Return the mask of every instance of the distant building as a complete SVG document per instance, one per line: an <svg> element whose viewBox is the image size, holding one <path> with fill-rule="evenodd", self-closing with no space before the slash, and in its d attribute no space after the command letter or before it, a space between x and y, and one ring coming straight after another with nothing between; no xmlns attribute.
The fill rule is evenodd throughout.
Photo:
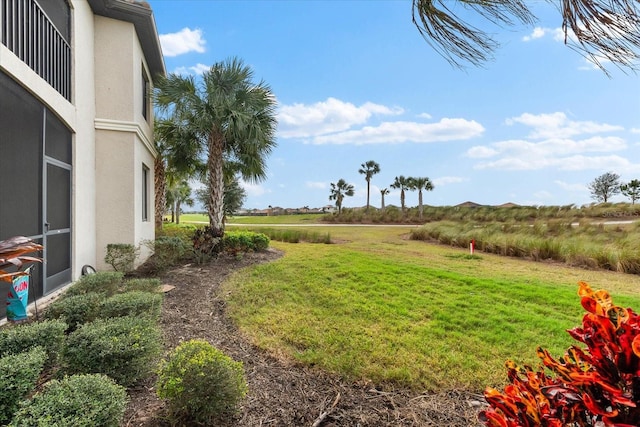
<svg viewBox="0 0 640 427"><path fill-rule="evenodd" d="M152 11L147 2L130 0L0 0L0 183L0 240L21 234L43 244L46 263L35 267L32 282L37 297L45 295L78 278L84 264L105 269L104 257L107 243L137 244L154 237L154 159L152 89L155 77L166 73ZM0 281L0 295L7 295L7 284ZM0 308L0 316L4 316L4 303ZM149 254L143 252L139 261Z"/></svg>

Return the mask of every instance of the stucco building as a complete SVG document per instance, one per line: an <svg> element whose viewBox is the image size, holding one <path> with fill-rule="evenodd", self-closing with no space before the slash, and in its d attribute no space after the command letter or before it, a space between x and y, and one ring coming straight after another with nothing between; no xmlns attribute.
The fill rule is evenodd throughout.
<svg viewBox="0 0 640 427"><path fill-rule="evenodd" d="M154 78L166 72L152 11L146 2L130 0L0 0L0 240L17 235L27 236L44 245L45 264L36 266L32 284L38 296L45 295L78 278L84 265L104 268L104 256L107 243L130 243L136 245L147 239L154 239L153 165L156 154L153 142L153 110L150 96ZM0 295L7 295L7 285L0 281ZM4 304L0 304L0 316L4 315Z"/></svg>

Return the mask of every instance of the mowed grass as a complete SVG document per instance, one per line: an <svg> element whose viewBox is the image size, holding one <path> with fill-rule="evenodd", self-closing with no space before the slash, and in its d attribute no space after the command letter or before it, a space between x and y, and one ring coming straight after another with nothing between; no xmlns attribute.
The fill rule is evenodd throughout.
<svg viewBox="0 0 640 427"><path fill-rule="evenodd" d="M370 380L379 385L409 387L416 390L460 389L478 391L487 386L500 386L506 382L505 360L538 365L535 350L538 345L548 348L554 356L561 356L573 341L565 330L579 325L583 314L577 294L577 281L586 280L595 288L605 288L611 292L616 304L640 309L640 276L585 270L483 254L471 258L464 250L405 240L410 228L372 227L323 227L339 244L332 245L272 242L272 246L285 251L285 256L279 260L240 271L225 284L231 316L255 343L275 354L322 368L354 380Z"/></svg>
<svg viewBox="0 0 640 427"><path fill-rule="evenodd" d="M236 216L227 218L227 223L234 224L256 224L260 225L265 224L308 224L320 222L324 214L300 214L298 215L285 215L263 216ZM209 222L208 216L204 214L181 214L180 219L181 223L188 223L205 224Z"/></svg>

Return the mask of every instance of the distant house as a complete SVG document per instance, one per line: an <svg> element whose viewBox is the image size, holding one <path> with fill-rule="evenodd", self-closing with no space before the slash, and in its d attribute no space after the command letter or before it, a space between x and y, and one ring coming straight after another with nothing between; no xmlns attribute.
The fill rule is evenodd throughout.
<svg viewBox="0 0 640 427"><path fill-rule="evenodd" d="M150 97L155 77L166 73L152 11L146 2L131 0L0 0L0 183L0 240L17 235L27 236L43 244L46 263L35 267L32 281L37 297L43 296L78 278L84 265L105 268L104 257L107 243L127 243L136 245L145 240L154 238L154 174L153 110ZM7 295L7 284L0 281L0 295ZM4 316L4 304L0 304L0 316ZM139 262L149 254L142 253Z"/></svg>

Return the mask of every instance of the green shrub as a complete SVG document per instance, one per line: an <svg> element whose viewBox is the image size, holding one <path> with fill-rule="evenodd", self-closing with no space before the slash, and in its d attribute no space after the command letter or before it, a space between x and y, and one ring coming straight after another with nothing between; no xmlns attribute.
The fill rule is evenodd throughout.
<svg viewBox="0 0 640 427"><path fill-rule="evenodd" d="M38 379L43 369L47 357L46 353L42 347L35 347L27 352L18 354L5 356L0 359L0 425L6 425L11 419L18 408L21 400L34 390Z"/></svg>
<svg viewBox="0 0 640 427"><path fill-rule="evenodd" d="M243 363L235 361L203 340L192 340L183 343L174 350L167 361L161 364L156 385L158 396L167 399L171 418L175 421L192 420L199 423L208 423L220 416L232 413L236 410L238 404L247 392L247 385L244 376Z"/></svg>
<svg viewBox="0 0 640 427"><path fill-rule="evenodd" d="M44 317L47 319L60 319L65 321L68 325L67 333L73 331L80 325L95 320L98 316L98 311L101 301L105 299L105 294L95 293L73 295L66 298L62 298L55 301L45 310Z"/></svg>
<svg viewBox="0 0 640 427"><path fill-rule="evenodd" d="M119 288L122 284L124 276L124 273L120 272L96 272L98 273L83 276L77 281L63 294L63 298L69 297L75 295L91 293L102 293L107 296L111 296L118 292Z"/></svg>
<svg viewBox="0 0 640 427"><path fill-rule="evenodd" d="M161 332L154 321L144 318L137 318L129 316L111 319L99 319L91 323L84 324L67 337L67 345L63 354L63 365L68 373L101 373L109 376L124 386L130 386L140 379L147 377L152 371L161 350Z"/></svg>
<svg viewBox="0 0 640 427"><path fill-rule="evenodd" d="M58 360L58 355L62 352L65 342L65 332L67 325L64 321L57 320L44 321L26 324L21 324L0 329L0 357L13 354L19 354L28 351L33 348L39 346L43 348L47 354L47 366L51 366Z"/></svg>
<svg viewBox="0 0 640 427"><path fill-rule="evenodd" d="M162 271L176 264L183 259L184 259L190 248L189 249L190 244L186 243L181 237L161 236L155 240L145 242L145 245L153 251L153 254L146 263L156 271Z"/></svg>
<svg viewBox="0 0 640 427"><path fill-rule="evenodd" d="M9 427L117 427L125 412L127 400L126 390L105 375L75 375L59 380L51 380L45 387L43 391L34 395L32 399L24 404L14 417Z"/></svg>
<svg viewBox="0 0 640 427"><path fill-rule="evenodd" d="M126 273L133 270L134 262L137 256L137 252L138 252L134 246L130 244L118 243L112 243L107 245L104 261L113 267L115 271Z"/></svg>
<svg viewBox="0 0 640 427"><path fill-rule="evenodd" d="M103 301L100 305L97 311L97 316L101 318L111 318L129 316L145 316L157 320L159 319L162 306L163 295L159 293L152 293L140 291L133 291L115 295Z"/></svg>
<svg viewBox="0 0 640 427"><path fill-rule="evenodd" d="M122 284L121 291L124 292L135 291L156 293L160 293L162 284L160 280L155 278L146 278L142 279L131 279L127 280Z"/></svg>

